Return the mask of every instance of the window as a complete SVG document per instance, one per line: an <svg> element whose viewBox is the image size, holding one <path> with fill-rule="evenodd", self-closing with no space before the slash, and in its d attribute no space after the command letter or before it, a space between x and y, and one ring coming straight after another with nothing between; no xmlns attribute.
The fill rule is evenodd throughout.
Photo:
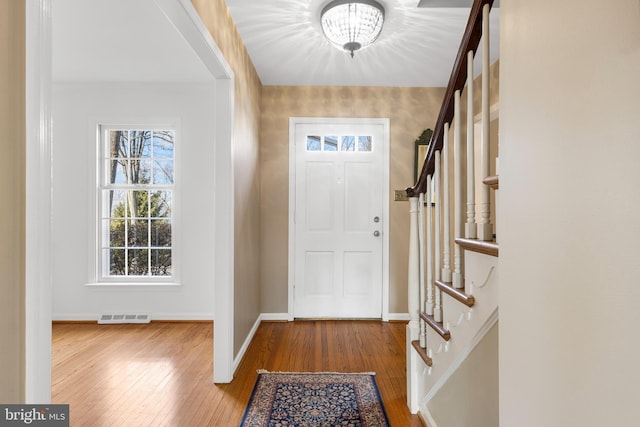
<svg viewBox="0 0 640 427"><path fill-rule="evenodd" d="M356 137L347 135L344 136L328 135L321 136L317 135L307 135L307 151L314 151L335 152L339 151L344 152L352 152L356 151L361 152L371 152L373 139L370 135L365 136L361 135Z"/></svg>
<svg viewBox="0 0 640 427"><path fill-rule="evenodd" d="M169 128L129 127L112 127L102 126L100 130L99 235L98 272L100 281L154 282L171 280L174 275L174 255L175 145L175 129Z"/></svg>

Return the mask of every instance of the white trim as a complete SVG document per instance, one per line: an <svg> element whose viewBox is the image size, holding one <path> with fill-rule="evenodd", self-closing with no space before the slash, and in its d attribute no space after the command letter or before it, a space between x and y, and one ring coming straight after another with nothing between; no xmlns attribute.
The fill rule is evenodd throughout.
<svg viewBox="0 0 640 427"><path fill-rule="evenodd" d="M233 147L234 74L190 0L153 0L164 13L216 79L215 102L214 171L213 193L214 201L214 222L215 236L211 236L215 241L213 266L214 303L215 320L214 325L214 369L213 380L217 383L227 383L232 381L235 369L233 357L234 345L234 193Z"/></svg>
<svg viewBox="0 0 640 427"><path fill-rule="evenodd" d="M94 282L82 285L88 288L99 289L103 289L116 288L120 291L128 289L134 289L136 292L144 290L155 290L176 287L181 287L182 283L172 282L131 282L115 281L113 282Z"/></svg>
<svg viewBox="0 0 640 427"><path fill-rule="evenodd" d="M432 427L437 427L437 424L427 407L425 406L423 411L420 411L418 415L422 417L426 423L427 426Z"/></svg>
<svg viewBox="0 0 640 427"><path fill-rule="evenodd" d="M388 321L409 321L411 320L410 315L409 313L388 313L387 316L387 320L383 319L383 320Z"/></svg>
<svg viewBox="0 0 640 427"><path fill-rule="evenodd" d="M263 321L290 321L289 317L289 313L261 313L260 318Z"/></svg>
<svg viewBox="0 0 640 427"><path fill-rule="evenodd" d="M390 118L333 118L289 117L289 190L288 251L288 321L294 320L294 289L295 221L295 181L296 177L295 128L297 124L316 124L320 123L343 124L374 124L383 126L384 141L383 154L383 195L382 200L383 208L382 235L383 239L382 258L382 286L381 317L383 321L389 321L389 199L389 184L390 162L389 158L390 146Z"/></svg>
<svg viewBox="0 0 640 427"><path fill-rule="evenodd" d="M214 220L215 224L214 271L214 290L215 306L214 311L216 315L214 326L214 383L227 383L232 381L235 370L233 361L234 343L234 184L233 151L232 146L234 79L217 80L216 90L215 127L216 131L214 162Z"/></svg>
<svg viewBox="0 0 640 427"><path fill-rule="evenodd" d="M25 277L25 401L34 404L45 404L51 402L51 354L52 282L51 250L52 126L52 96L51 75L52 71L51 26L51 0L29 0L26 4L26 183L26 200Z"/></svg>
<svg viewBox="0 0 640 427"><path fill-rule="evenodd" d="M192 4L190 0L154 0L157 5L167 17L170 22L202 61L215 79L234 79L234 74L232 69L224 57L221 51L215 42L206 26Z"/></svg>
<svg viewBox="0 0 640 427"><path fill-rule="evenodd" d="M111 117L107 119L91 118L89 135L95 134L97 139L93 150L88 150L91 157L89 174L95 178L95 182L91 184L89 224L94 225L89 241L94 245L88 249L94 254L91 258L89 281L94 281L96 285L140 285L144 284L153 285L177 285L180 280L181 266L181 241L180 237L182 186L182 123L179 117L161 120L151 117L133 121L131 117L122 116L121 120ZM138 129L153 130L172 130L174 134L174 182L164 188L150 186L149 190L166 189L172 191L171 222L172 275L166 277L158 276L131 276L107 276L103 270L102 250L103 246L100 236L103 232L102 227L102 221L104 214L100 193L109 187L103 183L104 177L105 131L116 129L134 130ZM95 170L90 169L95 166Z"/></svg>
<svg viewBox="0 0 640 427"><path fill-rule="evenodd" d="M288 202L289 209L288 214L288 318L289 322L294 320L294 300L295 252L295 187L296 154L295 149L295 128L298 121L293 118L289 118L289 171Z"/></svg>
<svg viewBox="0 0 640 427"><path fill-rule="evenodd" d="M499 317L499 309L497 306L496 308L478 331L471 341L463 348L457 356L447 368L435 384L431 388L422 400L420 407L426 407L429 401L434 398L437 393L458 369L470 354L476 346L480 343L483 338L498 321Z"/></svg>
<svg viewBox="0 0 640 427"><path fill-rule="evenodd" d="M152 321L178 321L182 322L187 321L214 321L214 313L149 313ZM97 322L101 314L95 313L73 313L71 314L58 315L54 314L52 320L57 321L93 321ZM127 310L128 313L136 313L139 311L133 310ZM113 310L111 311L107 310L107 312L118 312L118 310ZM146 309L141 311L147 313Z"/></svg>
<svg viewBox="0 0 640 427"><path fill-rule="evenodd" d="M244 356L257 330L261 323L261 316L258 316L245 340L234 360L233 367L234 372L238 367Z"/></svg>
<svg viewBox="0 0 640 427"><path fill-rule="evenodd" d="M87 253L91 254L88 269L88 282L86 286L96 285L101 286L112 284L116 286L141 284L156 285L179 285L181 268L181 234L180 230L182 189L181 183L182 167L182 120L178 117L153 117L113 116L99 117L91 116L88 121L87 141L95 141L92 151L87 149L90 180L88 178L88 187L89 213L88 222L92 228L89 235ZM140 127L155 129L170 128L175 131L175 137L178 142L174 152L174 169L179 179L173 185L172 247L174 264L173 269L173 275L164 279L159 277L157 279L151 277L133 278L128 282L118 277L110 278L101 276L99 246L101 227L100 222L101 214L100 210L101 170L102 130L112 127ZM101 83L105 87L121 87L124 85L115 85L108 83ZM140 83L126 84L124 86L141 87ZM161 87L162 85L154 83L148 87ZM67 86L73 86L67 82Z"/></svg>
<svg viewBox="0 0 640 427"><path fill-rule="evenodd" d="M257 331L260 325L264 321L287 321L289 314L287 313L261 313L256 320L238 353L234 360L234 372L238 367L244 356Z"/></svg>

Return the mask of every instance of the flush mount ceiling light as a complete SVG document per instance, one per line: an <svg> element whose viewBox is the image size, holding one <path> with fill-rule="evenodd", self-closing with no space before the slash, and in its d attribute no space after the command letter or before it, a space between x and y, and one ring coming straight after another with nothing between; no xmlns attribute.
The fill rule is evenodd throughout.
<svg viewBox="0 0 640 427"><path fill-rule="evenodd" d="M321 22L324 34L330 42L340 49L350 52L352 59L355 51L368 46L376 40L381 31L384 19L384 7L375 0L333 0L322 9L321 16Z"/></svg>

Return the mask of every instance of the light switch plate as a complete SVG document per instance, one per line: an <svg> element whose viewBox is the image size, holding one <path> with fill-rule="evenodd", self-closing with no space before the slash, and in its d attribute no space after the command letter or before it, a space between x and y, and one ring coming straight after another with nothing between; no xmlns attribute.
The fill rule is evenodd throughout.
<svg viewBox="0 0 640 427"><path fill-rule="evenodd" d="M394 201L408 201L408 198L405 190L394 190Z"/></svg>

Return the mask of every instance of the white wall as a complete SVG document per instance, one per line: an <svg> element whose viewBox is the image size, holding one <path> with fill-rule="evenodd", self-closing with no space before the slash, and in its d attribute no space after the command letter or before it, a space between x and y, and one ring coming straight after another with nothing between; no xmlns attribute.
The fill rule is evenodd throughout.
<svg viewBox="0 0 640 427"><path fill-rule="evenodd" d="M52 253L53 271L53 319L86 319L95 320L100 313L143 312L150 313L153 319L213 319L214 296L213 269L214 230L213 225L213 147L214 86L174 84L153 85L77 84L55 84L54 88L53 199ZM90 280L92 217L91 210L93 205L91 189L94 184L95 123L104 120L113 121L118 119L154 122L179 122L181 138L178 142L176 171L181 196L179 202L181 265L179 287L97 287L85 286Z"/></svg>
<svg viewBox="0 0 640 427"><path fill-rule="evenodd" d="M595 1L573 0L513 0L501 2L500 155L500 203L497 210L500 223L500 427L567 426L637 426L640 418L637 389L640 382L640 344L638 328L640 321L640 139L640 4L639 0Z"/></svg>

